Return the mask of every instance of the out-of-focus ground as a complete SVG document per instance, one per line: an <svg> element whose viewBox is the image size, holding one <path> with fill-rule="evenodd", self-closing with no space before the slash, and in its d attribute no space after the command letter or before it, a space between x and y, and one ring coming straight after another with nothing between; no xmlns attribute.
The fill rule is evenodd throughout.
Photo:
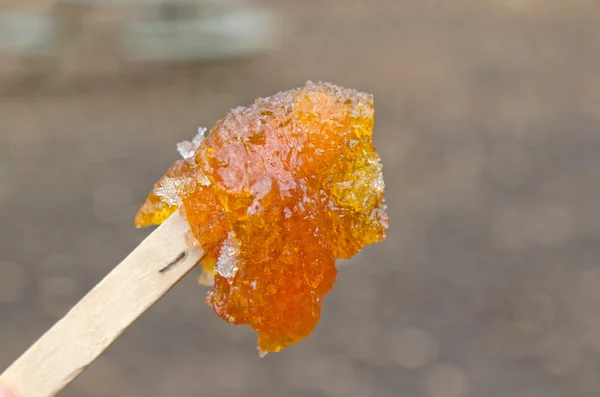
<svg viewBox="0 0 600 397"><path fill-rule="evenodd" d="M210 126L230 108L312 80L325 80L374 93L376 101L376 143L383 159L391 224L387 242L366 249L341 270L335 289L327 296L318 330L301 344L259 360L253 331L222 322L203 302L205 292L190 275L130 329L65 392L64 396L234 396L555 397L596 397L600 390L600 26L600 7L596 1L530 0L376 0L298 1L272 1L296 26L283 51L242 61L154 67L136 71L97 73L80 68L45 82L7 78L0 99L0 368L9 364L149 233L132 227L132 217L154 182L176 158L175 143L191 137L199 125Z"/></svg>

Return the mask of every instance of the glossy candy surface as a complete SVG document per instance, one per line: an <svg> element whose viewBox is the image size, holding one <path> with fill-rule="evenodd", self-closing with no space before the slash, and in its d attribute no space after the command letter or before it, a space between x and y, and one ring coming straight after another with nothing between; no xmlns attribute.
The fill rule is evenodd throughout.
<svg viewBox="0 0 600 397"><path fill-rule="evenodd" d="M337 274L335 264L336 258L350 258L365 246L385 239L388 222L383 196L384 184L380 159L371 141L374 122L373 99L371 95L325 83L307 83L304 87L259 99L252 106L233 109L212 128L208 136L201 130L192 142L181 142L178 147L183 159L177 161L157 184L136 216L135 223L139 227L159 224L180 207L191 227L190 243L199 245L209 256L203 262L206 272L202 282L209 283L214 278L214 286L206 301L221 318L236 324L250 324L259 335L258 346L261 353L275 352L308 336L319 322L323 298L332 288Z"/></svg>

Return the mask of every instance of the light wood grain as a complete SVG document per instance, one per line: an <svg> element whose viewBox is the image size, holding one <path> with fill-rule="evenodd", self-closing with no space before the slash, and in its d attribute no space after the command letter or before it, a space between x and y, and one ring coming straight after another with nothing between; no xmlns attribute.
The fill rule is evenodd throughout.
<svg viewBox="0 0 600 397"><path fill-rule="evenodd" d="M192 249L185 244L184 235L189 228L187 222L176 213L152 233L60 320L36 342L0 376L0 382L12 390L16 397L43 397L54 396L68 384L88 366L130 325L157 301L187 273L193 268L204 253L199 249ZM185 251L185 257L162 272L159 271L179 257Z"/></svg>

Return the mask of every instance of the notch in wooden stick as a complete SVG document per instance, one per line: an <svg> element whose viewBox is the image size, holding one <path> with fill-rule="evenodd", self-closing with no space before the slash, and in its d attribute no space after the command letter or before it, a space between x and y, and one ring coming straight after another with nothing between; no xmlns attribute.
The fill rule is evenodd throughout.
<svg viewBox="0 0 600 397"><path fill-rule="evenodd" d="M195 266L204 254L202 249L186 246L184 235L189 228L188 223L176 212L154 231L60 320L36 342L0 376L0 383L12 390L16 397L47 397L56 395L99 356L120 334L146 311Z"/></svg>

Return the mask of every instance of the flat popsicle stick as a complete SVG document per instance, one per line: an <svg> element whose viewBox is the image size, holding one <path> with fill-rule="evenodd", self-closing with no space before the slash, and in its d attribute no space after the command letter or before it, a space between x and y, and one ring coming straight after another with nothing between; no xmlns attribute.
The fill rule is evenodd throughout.
<svg viewBox="0 0 600 397"><path fill-rule="evenodd" d="M129 326L157 301L198 263L204 253L200 248L190 248L185 242L184 236L189 227L188 223L176 212L153 232L63 317L4 372L0 377L0 383L12 390L16 397L47 397L56 395L99 356Z"/></svg>

